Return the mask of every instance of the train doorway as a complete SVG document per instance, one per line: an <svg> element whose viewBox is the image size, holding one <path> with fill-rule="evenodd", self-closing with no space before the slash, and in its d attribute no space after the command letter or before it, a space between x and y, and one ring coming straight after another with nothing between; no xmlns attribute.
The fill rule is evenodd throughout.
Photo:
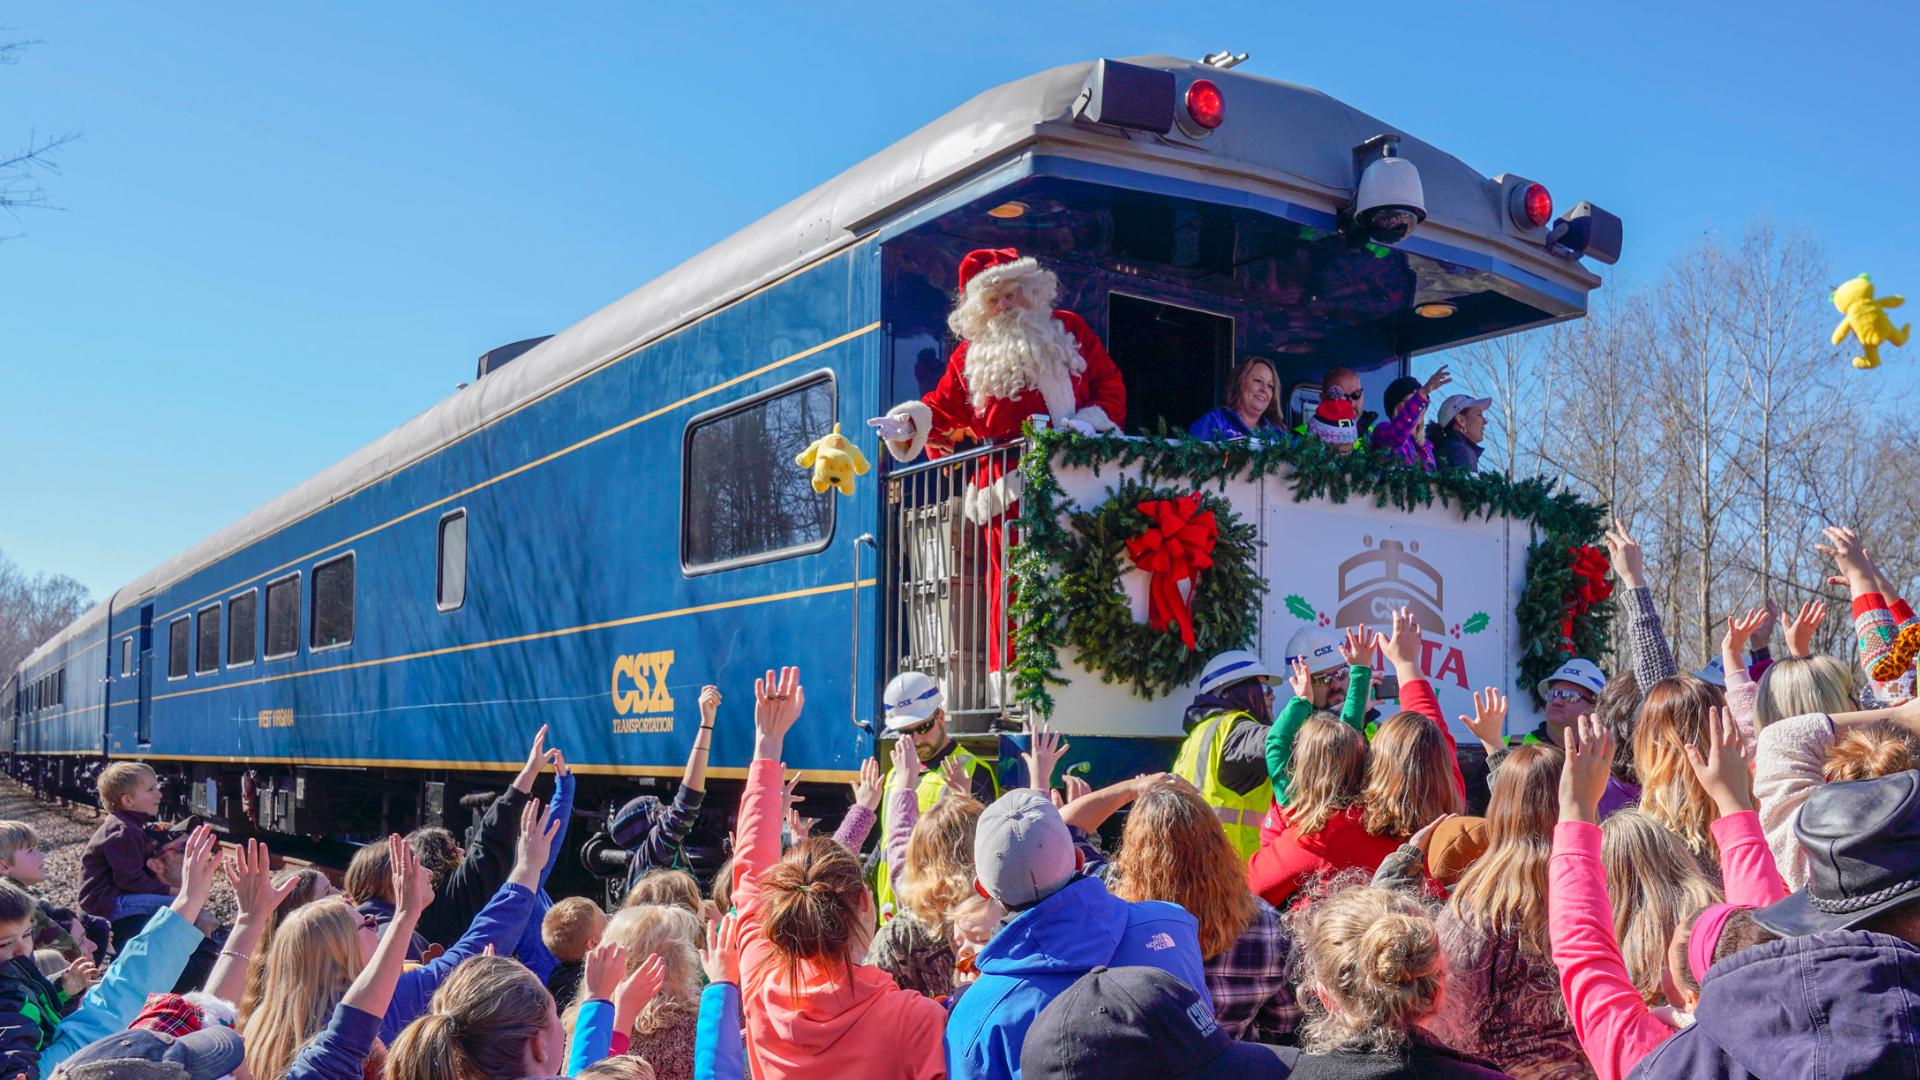
<svg viewBox="0 0 1920 1080"><path fill-rule="evenodd" d="M138 635L139 665L138 669L137 742L142 749L151 745L152 688L152 675L154 663L154 652L152 642L153 604L146 604L141 607Z"/></svg>
<svg viewBox="0 0 1920 1080"><path fill-rule="evenodd" d="M1135 433L1153 434L1163 422L1171 430L1182 431L1220 403L1234 359L1234 319L1199 309L1112 292L1109 296L1107 347L1124 378L1127 394L1127 431Z"/></svg>

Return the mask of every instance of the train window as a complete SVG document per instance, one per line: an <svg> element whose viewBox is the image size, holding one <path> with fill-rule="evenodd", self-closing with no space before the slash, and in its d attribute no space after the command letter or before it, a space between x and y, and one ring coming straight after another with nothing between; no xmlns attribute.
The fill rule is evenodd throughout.
<svg viewBox="0 0 1920 1080"><path fill-rule="evenodd" d="M313 571L312 610L310 621L310 645L315 650L343 646L351 643L354 632L354 601L355 581L354 556L349 554L315 566Z"/></svg>
<svg viewBox="0 0 1920 1080"><path fill-rule="evenodd" d="M272 660L292 656L298 652L300 596L300 576L295 574L266 585L265 659Z"/></svg>
<svg viewBox="0 0 1920 1080"><path fill-rule="evenodd" d="M195 662L195 674L204 674L219 671L220 656L221 605L217 603L196 611L197 627Z"/></svg>
<svg viewBox="0 0 1920 1080"><path fill-rule="evenodd" d="M681 555L684 572L713 571L821 550L831 539L834 517L833 494L813 491L808 471L793 467L794 458L836 421L836 389L830 373L817 373L689 421L683 447Z"/></svg>
<svg viewBox="0 0 1920 1080"><path fill-rule="evenodd" d="M258 590L250 590L227 601L228 634L227 663L229 667L249 665L255 660Z"/></svg>
<svg viewBox="0 0 1920 1080"><path fill-rule="evenodd" d="M466 585L467 517L463 509L450 512L440 519L437 553L436 604L441 612L456 610L464 604Z"/></svg>
<svg viewBox="0 0 1920 1080"><path fill-rule="evenodd" d="M125 677L132 675L133 653L134 642L133 637L130 635L122 639L120 667L120 675Z"/></svg>
<svg viewBox="0 0 1920 1080"><path fill-rule="evenodd" d="M190 620L184 617L170 623L169 632L168 679L185 678L189 674Z"/></svg>

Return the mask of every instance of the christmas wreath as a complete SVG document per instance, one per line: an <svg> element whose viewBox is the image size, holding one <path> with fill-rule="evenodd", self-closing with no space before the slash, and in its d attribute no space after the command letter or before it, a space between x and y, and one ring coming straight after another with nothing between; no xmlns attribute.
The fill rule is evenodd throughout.
<svg viewBox="0 0 1920 1080"><path fill-rule="evenodd" d="M1259 622L1259 607L1264 586L1258 571L1256 529L1240 517L1222 496L1185 489L1159 488L1124 479L1097 508L1071 513L1056 577L1048 584L1062 618L1064 641L1082 665L1106 681L1130 683L1135 694L1151 700L1195 679L1209 659L1225 650L1247 647ZM1149 619L1137 621L1122 583L1122 575L1135 566L1148 574Z"/></svg>
<svg viewBox="0 0 1920 1080"><path fill-rule="evenodd" d="M1222 540L1215 547L1228 547L1229 521L1243 530L1245 560L1217 576L1235 578L1243 567L1251 584L1232 600L1249 606L1200 609L1210 570L1196 584L1193 623L1198 651L1188 651L1180 635L1135 622L1119 586L1123 540L1146 530L1146 519L1131 509L1140 499L1170 494L1149 484L1178 484L1171 494L1184 495L1237 478L1286 477L1296 502L1321 497L1337 504L1356 498L1411 511L1440 503L1468 518L1503 515L1532 526L1526 581L1514 615L1522 658L1516 684L1531 689L1571 654L1602 662L1610 650L1610 627L1617 604L1597 586L1583 549L1600 541L1607 510L1543 479L1509 480L1500 474L1451 469L1428 473L1363 448L1339 454L1313 438L1207 443L1177 433L1117 440L1030 429L1022 461L1021 544L1012 554L1015 594L1010 605L1018 656L1013 674L1015 697L1044 715L1053 709L1050 686L1061 685L1059 649L1077 648L1082 664L1111 681L1132 681L1136 692L1182 685L1219 649L1244 647L1256 624L1261 583L1253 564L1254 530L1219 510L1225 501L1208 494ZM1132 482L1133 502L1126 501L1118 488L1097 511L1063 514L1065 498L1052 473L1056 465L1097 471L1106 466L1137 469L1143 482ZM1074 576L1075 560L1097 546L1109 553L1105 565Z"/></svg>

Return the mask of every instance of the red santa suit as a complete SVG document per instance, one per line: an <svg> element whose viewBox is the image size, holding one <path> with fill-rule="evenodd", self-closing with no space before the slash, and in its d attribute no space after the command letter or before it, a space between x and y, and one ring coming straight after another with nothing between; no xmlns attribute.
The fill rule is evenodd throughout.
<svg viewBox="0 0 1920 1080"><path fill-rule="evenodd" d="M913 460L932 445L932 456L961 438L989 442L1017 437L1025 420L1044 417L1051 426L1090 434L1117 430L1125 418L1126 394L1121 374L1092 328L1076 313L1050 307L1057 294L1057 279L1031 259L1009 248L971 252L962 262L958 276L963 299L948 321L960 340L937 387L919 399L896 406L889 414L891 426L911 425L906 437L882 437L896 460ZM1002 608L1005 520L1016 515L1021 476L1007 462L982 463L964 500L967 517L984 528L988 561L989 670L1000 671L1012 651L1001 642L1006 633ZM1025 301L996 316L986 311L985 296L1016 291Z"/></svg>

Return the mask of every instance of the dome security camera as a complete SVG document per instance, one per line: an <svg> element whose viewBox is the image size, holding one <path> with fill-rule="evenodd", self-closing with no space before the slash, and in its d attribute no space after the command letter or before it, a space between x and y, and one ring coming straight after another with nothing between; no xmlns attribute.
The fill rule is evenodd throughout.
<svg viewBox="0 0 1920 1080"><path fill-rule="evenodd" d="M1368 240L1389 246L1404 240L1426 217L1422 182L1417 168L1412 162L1397 155L1398 135L1378 135L1354 148L1355 163L1359 176L1350 218Z"/></svg>

